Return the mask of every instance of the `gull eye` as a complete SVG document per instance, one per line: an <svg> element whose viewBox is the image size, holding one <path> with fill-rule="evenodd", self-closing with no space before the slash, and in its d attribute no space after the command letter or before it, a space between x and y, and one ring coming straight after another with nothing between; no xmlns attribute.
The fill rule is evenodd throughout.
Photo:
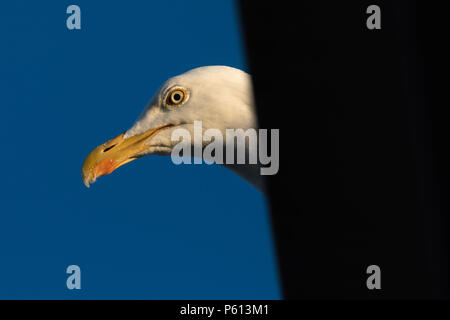
<svg viewBox="0 0 450 320"><path fill-rule="evenodd" d="M180 88L176 88L170 92L169 93L166 99L166 104L172 106L180 105L182 103L186 100L186 97L187 95L185 90Z"/></svg>

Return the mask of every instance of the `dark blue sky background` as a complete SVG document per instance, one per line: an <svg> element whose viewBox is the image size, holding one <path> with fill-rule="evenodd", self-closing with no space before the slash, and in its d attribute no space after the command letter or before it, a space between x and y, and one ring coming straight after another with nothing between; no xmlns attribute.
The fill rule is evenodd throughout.
<svg viewBox="0 0 450 320"><path fill-rule="evenodd" d="M88 190L82 183L80 171L83 160L90 150L130 127L160 84L168 78L198 66L222 64L247 70L235 4L231 1L3 1L0 6L0 96L1 164L2 172L0 218L0 298L29 299L123 299L280 299L277 270L266 202L261 194L231 172L219 166L195 165L174 166L168 157L151 156L134 162L101 179ZM66 27L66 7L71 4L80 5L82 14L82 31L69 31ZM80 265L82 273L82 291L66 289L66 267L71 264Z"/></svg>

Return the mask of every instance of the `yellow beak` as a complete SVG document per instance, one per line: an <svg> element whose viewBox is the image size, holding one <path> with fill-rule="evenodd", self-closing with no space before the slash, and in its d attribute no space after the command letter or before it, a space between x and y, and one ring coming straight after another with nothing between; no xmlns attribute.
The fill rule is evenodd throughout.
<svg viewBox="0 0 450 320"><path fill-rule="evenodd" d="M124 133L121 134L94 149L86 158L82 166L82 178L85 185L89 188L90 184L94 182L98 177L109 174L121 166L139 158L139 154L146 150L150 146L146 144L155 134L172 126L171 125L164 126L148 130L143 133L124 139Z"/></svg>

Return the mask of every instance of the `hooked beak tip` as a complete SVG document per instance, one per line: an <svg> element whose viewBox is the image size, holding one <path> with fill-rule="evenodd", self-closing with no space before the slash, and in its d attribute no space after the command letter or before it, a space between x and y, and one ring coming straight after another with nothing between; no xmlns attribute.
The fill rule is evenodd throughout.
<svg viewBox="0 0 450 320"><path fill-rule="evenodd" d="M90 187L90 183L91 183L89 176L87 175L83 172L82 173L82 178L84 185L88 188Z"/></svg>

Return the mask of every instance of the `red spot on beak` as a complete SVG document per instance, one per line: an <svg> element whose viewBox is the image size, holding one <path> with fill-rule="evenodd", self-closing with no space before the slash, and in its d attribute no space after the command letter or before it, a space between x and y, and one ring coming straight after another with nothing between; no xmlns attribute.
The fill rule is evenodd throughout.
<svg viewBox="0 0 450 320"><path fill-rule="evenodd" d="M115 170L116 166L116 164L114 160L110 158L103 160L97 164L94 170L94 173L95 177L98 177L103 176L109 174Z"/></svg>

